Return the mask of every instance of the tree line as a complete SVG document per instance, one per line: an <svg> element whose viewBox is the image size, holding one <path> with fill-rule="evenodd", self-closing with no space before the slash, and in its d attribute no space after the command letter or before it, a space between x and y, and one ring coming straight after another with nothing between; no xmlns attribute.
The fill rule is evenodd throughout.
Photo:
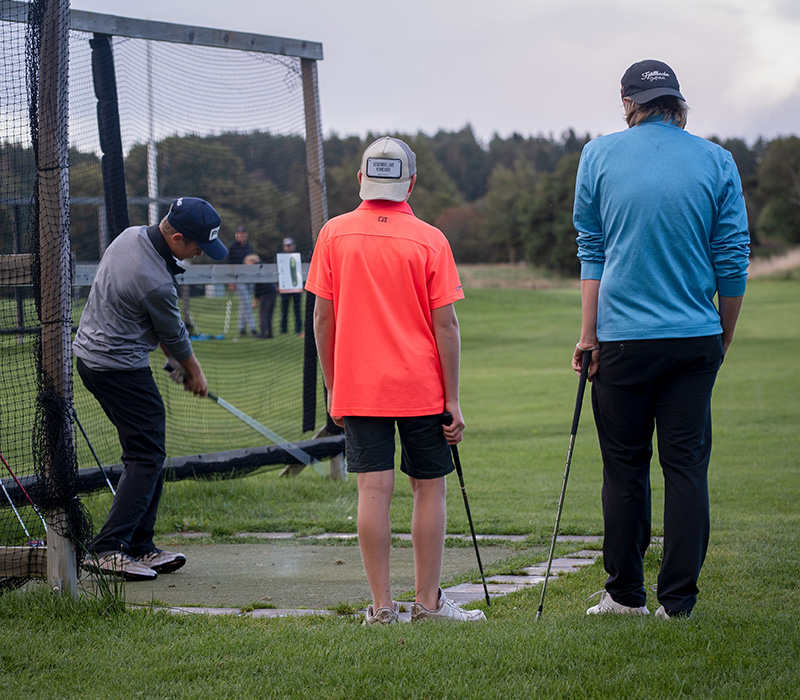
<svg viewBox="0 0 800 700"><path fill-rule="evenodd" d="M494 136L486 145L479 142L469 124L460 130L396 135L407 141L417 155L418 183L410 202L416 214L444 231L459 263L523 262L567 276L579 272L572 217L575 178L581 149L592 138L570 129L558 136ZM256 132L167 138L157 144L158 186L161 194L203 196L217 208L223 220L222 240L232 241L236 226L246 226L253 246L268 263L279 249L282 237L294 237L305 258L311 255L310 221L303 137ZM768 141L761 139L749 146L743 139L713 139L732 153L742 178L754 247L771 253L800 243L800 138L791 136ZM84 203L103 197L102 167L97 154L70 151L71 237L73 250L80 260L97 260L99 228L97 204ZM363 149L381 134L341 137L333 133L323 142L329 217L349 211L359 204L357 174ZM21 146L0 144L0 172L13 190L25 191L23 169L30 167L30 154ZM125 157L126 190L130 198L147 196L147 148L137 144ZM145 223L148 215L145 204L130 207L131 223ZM13 226L11 209L0 201L0 223L7 232ZM0 252L11 253L9 236L2 236Z"/></svg>

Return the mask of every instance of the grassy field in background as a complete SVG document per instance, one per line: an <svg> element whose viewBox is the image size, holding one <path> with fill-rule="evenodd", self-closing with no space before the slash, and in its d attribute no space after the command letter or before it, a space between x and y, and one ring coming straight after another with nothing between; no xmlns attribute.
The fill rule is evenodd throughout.
<svg viewBox="0 0 800 700"><path fill-rule="evenodd" d="M599 563L550 584L544 618L535 622L539 588L494 600L484 625L409 625L365 630L351 617L272 620L172 616L168 614L118 610L106 600L63 601L44 593L0 595L0 685L8 697L289 698L787 698L798 697L800 645L800 522L798 469L800 378L794 353L800 345L800 279L793 275L750 282L736 338L719 375L713 401L715 443L710 472L712 531L697 610L690 620L587 618L585 597L603 586L605 575ZM528 534L531 546L548 544L561 485L577 382L568 364L579 328L579 293L575 285L534 289L488 288L482 284L457 305L463 345L461 398L468 429L460 449L473 518L479 533ZM289 480L269 471L242 478L167 484L157 524L163 545L175 531L210 531L209 541L228 541L235 531L284 530L306 533L354 531L356 481L332 482L308 470ZM561 526L562 534L602 534L599 453L587 395L576 444ZM411 496L405 479L399 478L391 518L395 533L410 530ZM456 476L450 478L447 532L469 532ZM656 464L653 470L654 535L661 532L662 481ZM85 500L97 526L104 520L111 495L99 494ZM655 583L660 554L656 548L646 559L646 586Z"/></svg>

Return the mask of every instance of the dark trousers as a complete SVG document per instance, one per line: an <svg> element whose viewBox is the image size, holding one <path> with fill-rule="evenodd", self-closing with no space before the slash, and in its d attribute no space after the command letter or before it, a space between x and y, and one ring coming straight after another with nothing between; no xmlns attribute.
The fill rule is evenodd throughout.
<svg viewBox="0 0 800 700"><path fill-rule="evenodd" d="M273 316L276 303L277 292L273 291L265 294L259 297L259 313L260 335L263 338L273 338Z"/></svg>
<svg viewBox="0 0 800 700"><path fill-rule="evenodd" d="M107 520L94 540L95 553L122 551L137 556L155 550L153 537L158 508L163 486L163 464L165 456L165 408L149 368L129 371L97 371L87 368L79 358L76 367L84 384L95 397L117 430L122 449L123 469Z"/></svg>
<svg viewBox="0 0 800 700"><path fill-rule="evenodd" d="M293 305L295 325L295 333L302 333L302 327L301 305L302 297L302 292L296 293L287 293L281 294L281 333L288 333L288 327L289 305Z"/></svg>
<svg viewBox="0 0 800 700"><path fill-rule="evenodd" d="M722 344L719 335L697 338L601 343L599 371L593 382L592 403L603 461L604 565L609 576L605 588L617 603L636 607L645 605L643 558L651 538L650 462L653 452L652 440L654 429L657 433L658 454L665 482L663 559L658 579L658 600L670 614L691 611L697 601L697 582L707 551L709 535L709 504L707 474L711 451L711 393L722 358Z"/></svg>

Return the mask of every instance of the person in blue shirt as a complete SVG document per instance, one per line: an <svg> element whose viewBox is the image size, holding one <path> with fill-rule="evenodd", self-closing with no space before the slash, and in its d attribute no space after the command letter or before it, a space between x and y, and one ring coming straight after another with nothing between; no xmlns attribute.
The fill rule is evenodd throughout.
<svg viewBox="0 0 800 700"><path fill-rule="evenodd" d="M622 76L621 95L628 129L590 141L582 152L577 178L573 216L581 265L582 319L580 340L573 353L572 366L579 373L584 351L591 349L592 404L603 461L604 564L608 575L601 599L586 612L648 614L643 577L643 558L651 538L650 465L654 432L665 483L663 560L657 582L658 617L688 616L697 602L697 582L707 551L710 525L707 475L711 450L711 393L720 365L731 343L745 290L749 253L748 226L740 179L732 155L720 146L684 131L688 109L673 69L661 61L647 60L634 63Z"/></svg>

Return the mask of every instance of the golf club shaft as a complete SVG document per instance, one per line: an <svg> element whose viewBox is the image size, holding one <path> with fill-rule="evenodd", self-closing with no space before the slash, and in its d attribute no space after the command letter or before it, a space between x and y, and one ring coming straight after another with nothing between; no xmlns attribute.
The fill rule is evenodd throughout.
<svg viewBox="0 0 800 700"><path fill-rule="evenodd" d="M316 472L323 476L326 475L321 463L296 445L286 440L276 433L257 421L217 395L209 391L206 396L220 406L225 409L277 445L306 466L312 466ZM169 375L172 380L179 384L186 382L185 377L175 376L174 370L179 364L165 351L167 361L163 368Z"/></svg>
<svg viewBox="0 0 800 700"><path fill-rule="evenodd" d="M29 541L32 539L30 534L25 525L4 484L0 478L0 484L4 493L22 528L26 536Z"/></svg>
<svg viewBox="0 0 800 700"><path fill-rule="evenodd" d="M208 391L208 398L212 400L277 445L306 466L318 464L319 462L303 450L296 445L286 440L276 433L260 423L220 397Z"/></svg>
<svg viewBox="0 0 800 700"><path fill-rule="evenodd" d="M581 369L576 402L570 436L565 468L557 510L556 517L545 575L543 583L541 597L536 616L537 621L541 616L553 559L554 552L571 464L573 449L578 427L590 362L591 362L592 350L582 352Z"/></svg>
<svg viewBox="0 0 800 700"><path fill-rule="evenodd" d="M491 605L487 586L482 564L468 500L463 475L463 470L457 445L450 445L460 485L470 529L479 569L483 585L487 605ZM442 416L443 424L448 425L452 424L452 415L446 410Z"/></svg>
<svg viewBox="0 0 800 700"><path fill-rule="evenodd" d="M108 476L91 443L87 434L78 418L76 410L73 407L73 415L74 419L86 441L87 444L91 452L113 495L117 494Z"/></svg>
<svg viewBox="0 0 800 700"><path fill-rule="evenodd" d="M464 502L474 547L487 605L491 605L486 581L478 546L477 539L473 523L464 482L463 473L458 448L456 445L451 445L451 449L453 456Z"/></svg>
<svg viewBox="0 0 800 700"><path fill-rule="evenodd" d="M10 467L2 454L0 452L0 458L8 471L13 478L19 488L25 496L31 506L41 521L44 527L44 532L47 533L47 526L45 520L35 505L33 501L15 474Z"/></svg>

